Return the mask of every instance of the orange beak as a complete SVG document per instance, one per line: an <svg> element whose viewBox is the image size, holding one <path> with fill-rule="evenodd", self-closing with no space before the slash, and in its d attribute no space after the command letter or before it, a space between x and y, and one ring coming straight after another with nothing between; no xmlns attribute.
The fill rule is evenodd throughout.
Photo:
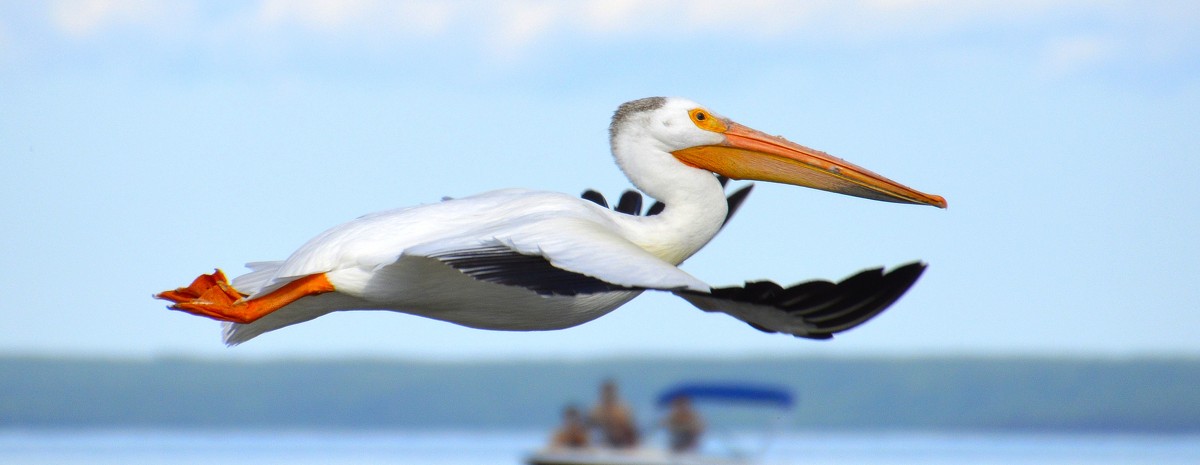
<svg viewBox="0 0 1200 465"><path fill-rule="evenodd" d="M685 164L717 173L735 179L748 179L782 183L808 187L859 197L890 202L929 205L946 209L947 203L943 197L921 192L833 156L729 121L724 121L726 141L719 144L693 147L672 152L674 156Z"/></svg>

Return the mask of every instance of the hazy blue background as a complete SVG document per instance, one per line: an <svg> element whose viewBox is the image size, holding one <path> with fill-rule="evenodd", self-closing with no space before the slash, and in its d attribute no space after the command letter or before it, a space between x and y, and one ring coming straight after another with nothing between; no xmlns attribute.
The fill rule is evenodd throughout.
<svg viewBox="0 0 1200 465"><path fill-rule="evenodd" d="M958 1L732 2L717 1L441 2L0 1L0 330L0 351L7 353L120 356L186 355L240 357L368 355L465 359L653 354L735 355L890 354L1200 355L1200 240L1200 5L1189 1ZM216 266L237 275L246 261L280 259L323 229L371 211L516 186L576 193L591 186L613 197L628 186L608 155L606 131L610 114L620 102L652 95L682 95L743 123L821 149L948 200L949 210L880 203L791 187L760 184L734 222L684 268L718 286L762 277L784 282L845 276L862 268L925 259L931 268L910 294L872 323L825 344L764 335L731 318L701 312L671 296L645 296L599 320L571 330L537 334L486 332L404 315L353 313L329 316L226 350L217 323L166 310L150 294L184 284Z"/></svg>

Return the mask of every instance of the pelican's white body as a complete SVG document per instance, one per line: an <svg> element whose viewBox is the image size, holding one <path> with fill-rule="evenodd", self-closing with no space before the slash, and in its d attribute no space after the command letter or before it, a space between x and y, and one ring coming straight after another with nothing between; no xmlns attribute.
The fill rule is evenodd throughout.
<svg viewBox="0 0 1200 465"><path fill-rule="evenodd" d="M639 189L669 206L660 215L640 216L618 213L585 200L561 193L514 189L500 190L458 199L371 214L332 228L311 240L283 261L251 263L252 272L234 279L234 287L255 297L303 276L324 272L337 291L303 298L248 324L226 324L226 343L238 344L265 332L312 319L337 310L393 310L480 328L506 330L550 330L578 325L603 315L637 296L640 291L618 291L574 295L541 295L529 289L477 280L431 257L456 251L502 246L523 254L541 256L556 267L622 286L652 289L688 289L707 293L708 285L675 267L712 240L728 214L723 188L711 172L682 164L669 152L692 146L719 143L723 136L695 127L686 111L699 105L683 99L669 99L661 106L614 119L611 144L617 163Z"/></svg>

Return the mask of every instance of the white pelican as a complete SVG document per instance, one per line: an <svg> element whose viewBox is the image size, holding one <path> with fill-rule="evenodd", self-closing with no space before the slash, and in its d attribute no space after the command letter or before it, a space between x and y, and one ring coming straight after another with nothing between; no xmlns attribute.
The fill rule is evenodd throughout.
<svg viewBox="0 0 1200 465"><path fill-rule="evenodd" d="M703 310L727 313L761 330L821 340L863 323L897 300L917 279L926 265L915 262L884 273L882 269L867 270L839 283L813 281L785 288L770 282L747 283L744 287L714 288L677 267L712 239L741 198L727 200L718 175L811 187L875 200L946 207L943 197L922 193L835 157L737 124L687 99L654 97L624 103L614 114L610 128L611 149L617 163L637 189L666 205L653 215L641 216L628 205L615 212L593 201L558 193L518 189L498 190L464 198L370 214L332 228L307 242L284 261L248 263L250 271L228 283L220 270L198 277L191 285L154 296L174 303L169 308L228 322L223 333L226 344L238 344L267 332L341 310L391 310L491 330L550 330L571 327L598 318L648 290L672 292Z"/></svg>

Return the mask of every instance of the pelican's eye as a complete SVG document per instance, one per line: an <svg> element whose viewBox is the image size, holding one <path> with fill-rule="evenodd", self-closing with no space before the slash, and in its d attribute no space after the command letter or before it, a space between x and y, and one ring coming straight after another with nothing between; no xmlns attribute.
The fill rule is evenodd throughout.
<svg viewBox="0 0 1200 465"><path fill-rule="evenodd" d="M725 123L719 118L714 116L705 110L700 108L689 110L689 114L694 124L701 129L714 132L723 133L727 130Z"/></svg>

